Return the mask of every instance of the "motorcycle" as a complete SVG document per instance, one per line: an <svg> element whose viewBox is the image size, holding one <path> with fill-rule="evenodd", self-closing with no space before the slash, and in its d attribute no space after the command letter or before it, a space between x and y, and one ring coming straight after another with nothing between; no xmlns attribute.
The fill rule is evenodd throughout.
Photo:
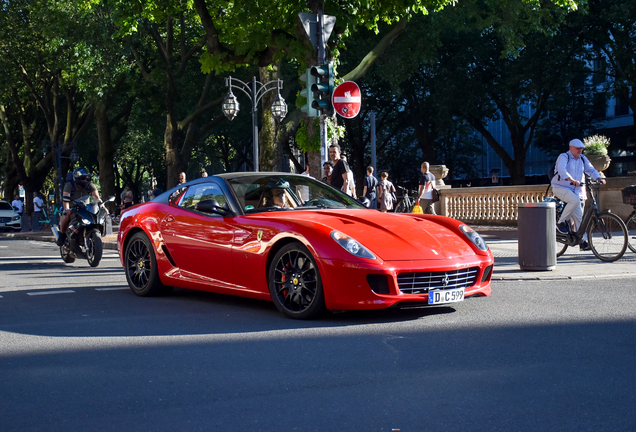
<svg viewBox="0 0 636 432"><path fill-rule="evenodd" d="M76 200L72 200L67 197L63 198L65 202L72 203L70 208L72 212L70 222L66 232L67 236L64 246L60 246L60 253L62 258L65 263L73 263L77 257L86 259L91 267L97 267L101 260L103 252L102 236L105 232L105 221L108 214L105 204L115 200L114 196L109 197L106 201L100 203L91 195ZM59 230L58 226L52 226L51 229L56 239L56 241L59 237Z"/></svg>

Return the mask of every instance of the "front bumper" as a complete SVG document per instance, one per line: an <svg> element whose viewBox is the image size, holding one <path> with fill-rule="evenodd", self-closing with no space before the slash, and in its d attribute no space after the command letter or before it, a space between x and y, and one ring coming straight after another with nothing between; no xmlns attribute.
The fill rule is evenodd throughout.
<svg viewBox="0 0 636 432"><path fill-rule="evenodd" d="M373 263L365 264L334 260L320 260L319 264L327 309L333 310L358 310L387 308L402 303L417 303L428 304L428 289L410 290L401 290L397 275L411 273L426 273L454 275L467 273L470 268L476 270L473 281L465 286L465 296L488 296L492 293L490 283L494 261L491 254L483 257L479 256L461 257L450 260L438 260L389 261L379 264ZM376 284L379 279L382 284Z"/></svg>
<svg viewBox="0 0 636 432"><path fill-rule="evenodd" d="M14 220L11 220L7 221L0 221L0 230L7 230L11 229L16 231L20 231L21 229L21 220L17 220L13 221Z"/></svg>

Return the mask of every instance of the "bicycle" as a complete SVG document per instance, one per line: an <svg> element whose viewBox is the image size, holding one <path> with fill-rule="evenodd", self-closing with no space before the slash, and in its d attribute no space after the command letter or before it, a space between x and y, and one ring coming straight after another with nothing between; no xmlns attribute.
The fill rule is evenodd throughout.
<svg viewBox="0 0 636 432"><path fill-rule="evenodd" d="M625 222L626 227L628 232L628 247L632 252L636 253L636 186L630 186L622 189L622 193L623 203L633 205L634 210L627 218Z"/></svg>
<svg viewBox="0 0 636 432"><path fill-rule="evenodd" d="M415 202L411 200L408 189L400 186L396 186L398 190L402 191L402 197L398 202L395 208L395 213L410 213L415 205Z"/></svg>
<svg viewBox="0 0 636 432"><path fill-rule="evenodd" d="M588 188L592 204L586 207L580 226L576 232L571 231L571 226L567 222L568 230L567 234L556 230L557 252L556 257L562 256L569 246L580 246L583 242L585 233L587 236L587 240L590 249L599 260L609 262L616 261L622 257L628 245L628 235L626 226L622 219L609 210L599 211L597 203L598 189L599 182L589 179L584 183ZM565 204L555 196L546 200L556 203L556 222L560 219Z"/></svg>
<svg viewBox="0 0 636 432"><path fill-rule="evenodd" d="M49 228L51 223L51 219L48 215L46 207L43 207L41 210L42 216L38 221L40 228L40 229L45 228Z"/></svg>

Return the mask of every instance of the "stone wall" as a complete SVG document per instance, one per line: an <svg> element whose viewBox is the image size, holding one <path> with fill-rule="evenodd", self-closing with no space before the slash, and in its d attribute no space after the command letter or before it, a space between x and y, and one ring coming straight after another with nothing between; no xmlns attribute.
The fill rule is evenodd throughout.
<svg viewBox="0 0 636 432"><path fill-rule="evenodd" d="M436 209L439 214L454 218L470 224L487 225L517 225L518 203L525 203L542 202L545 198L548 185L480 187L474 188L460 188L440 187L441 197ZM617 178L607 178L607 184L599 187L599 210L610 209L624 220L628 217L633 210L633 206L624 204L622 200L622 189L636 183L636 177L619 177ZM548 195L552 194L550 189Z"/></svg>

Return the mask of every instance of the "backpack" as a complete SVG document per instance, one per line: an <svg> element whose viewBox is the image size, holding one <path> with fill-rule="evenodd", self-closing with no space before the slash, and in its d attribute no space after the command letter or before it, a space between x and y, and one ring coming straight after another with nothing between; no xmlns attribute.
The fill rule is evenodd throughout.
<svg viewBox="0 0 636 432"><path fill-rule="evenodd" d="M551 183L552 180L555 175L559 175L558 180L560 180L560 176L557 171L556 167L556 163L558 160L558 156L556 160L555 160L547 174ZM581 160L584 164L587 159L582 153L581 156ZM568 162L565 163L569 163L570 155L566 151L565 155L566 154L568 158Z"/></svg>
<svg viewBox="0 0 636 432"><path fill-rule="evenodd" d="M75 181L74 182L73 172L72 172L67 173L67 174L65 182L67 183L71 183L72 189L70 195L73 196L76 190Z"/></svg>
<svg viewBox="0 0 636 432"><path fill-rule="evenodd" d="M560 175L557 170L556 165L557 160L558 162L558 156L556 160L555 160L547 174L549 178L548 187L546 190L546 194L547 194L551 186L551 182L554 176L556 175L558 176L558 180L561 180ZM588 160L587 159L582 153L581 156L581 160L585 165L585 160ZM569 163L570 155L567 151L566 153L565 153L569 161L565 164Z"/></svg>

